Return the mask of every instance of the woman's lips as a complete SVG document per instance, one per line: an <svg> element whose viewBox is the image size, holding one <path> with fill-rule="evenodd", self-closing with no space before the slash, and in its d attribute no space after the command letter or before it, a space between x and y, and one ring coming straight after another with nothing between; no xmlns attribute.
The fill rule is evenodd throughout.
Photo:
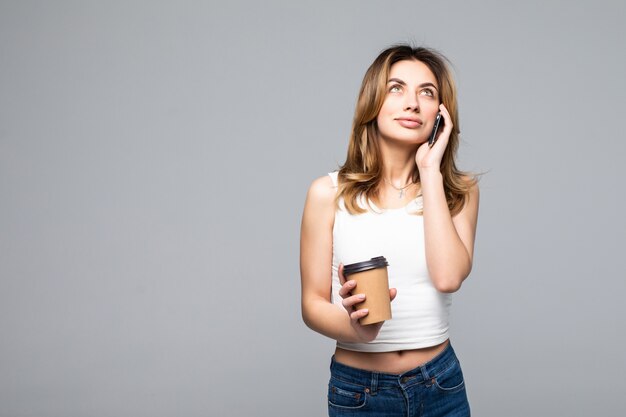
<svg viewBox="0 0 626 417"><path fill-rule="evenodd" d="M401 126L412 129L420 127L422 123L419 119L403 118L400 118L396 119Z"/></svg>

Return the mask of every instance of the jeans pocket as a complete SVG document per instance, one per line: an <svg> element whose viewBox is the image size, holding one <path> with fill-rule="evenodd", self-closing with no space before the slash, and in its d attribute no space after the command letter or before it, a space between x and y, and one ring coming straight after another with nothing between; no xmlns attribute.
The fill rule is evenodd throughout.
<svg viewBox="0 0 626 417"><path fill-rule="evenodd" d="M434 385L441 391L447 393L455 393L460 391L464 389L465 383L460 364L456 359L446 370L439 374L435 376L434 381Z"/></svg>
<svg viewBox="0 0 626 417"><path fill-rule="evenodd" d="M357 409L365 406L367 400L365 387L345 382L331 377L328 388L328 399L329 407L334 407L346 409Z"/></svg>

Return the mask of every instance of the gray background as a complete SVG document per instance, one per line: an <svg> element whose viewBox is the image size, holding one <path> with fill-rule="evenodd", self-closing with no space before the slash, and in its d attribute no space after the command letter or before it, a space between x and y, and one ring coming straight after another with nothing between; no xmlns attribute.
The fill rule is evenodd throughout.
<svg viewBox="0 0 626 417"><path fill-rule="evenodd" d="M624 355L625 279L623 170L626 55L624 51L626 5L621 1L432 2L332 1L328 2L164 2L0 1L0 416L325 416L325 393L333 342L307 329L300 318L298 253L300 216L309 182L343 163L357 91L366 68L382 49L399 40L432 46L449 55L455 66L459 87L462 140L459 163L463 169L486 173L481 180L481 203L474 271L454 300L452 338L464 368L475 416L623 416L626 366Z"/></svg>

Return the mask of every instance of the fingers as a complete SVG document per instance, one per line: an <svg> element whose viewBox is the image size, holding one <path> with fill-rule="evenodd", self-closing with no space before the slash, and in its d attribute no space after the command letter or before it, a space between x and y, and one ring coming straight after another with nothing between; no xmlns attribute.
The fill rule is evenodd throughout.
<svg viewBox="0 0 626 417"><path fill-rule="evenodd" d="M339 295L343 298L345 298L349 296L351 292L355 287L356 285L356 281L352 280L345 282L339 290Z"/></svg>
<svg viewBox="0 0 626 417"><path fill-rule="evenodd" d="M339 290L339 295L343 298L342 303L343 306L349 314L351 318L360 318L368 314L368 310L366 309L356 310L355 305L361 303L365 300L365 294L358 294L352 295L351 291L352 292L356 286L356 280L350 280L345 282ZM340 265L340 270L342 273L342 265Z"/></svg>
<svg viewBox="0 0 626 417"><path fill-rule="evenodd" d="M448 130L452 131L453 125L451 117L448 111L443 103L439 105L439 108L440 112L444 118L444 130L448 129Z"/></svg>
<svg viewBox="0 0 626 417"><path fill-rule="evenodd" d="M363 309L355 311L351 313L350 314L350 319L358 322L358 320L368 315L369 311L368 309Z"/></svg>
<svg viewBox="0 0 626 417"><path fill-rule="evenodd" d="M447 146L453 127L452 118L443 103L439 105L439 113L442 115L443 119L442 123L443 127L439 129L436 135L436 139L434 144L424 149L436 149L435 153L439 154L443 152Z"/></svg>
<svg viewBox="0 0 626 417"><path fill-rule="evenodd" d="M395 288L391 288L390 291L390 299L392 302L395 298L397 294L397 289Z"/></svg>
<svg viewBox="0 0 626 417"><path fill-rule="evenodd" d="M357 320L365 316L369 313L369 309L357 309L356 305L362 303L366 298L365 294L360 294L352 295L348 292L346 296L342 295L343 299L342 304L350 316L351 320ZM350 286L347 284L351 282L350 280L342 289Z"/></svg>
<svg viewBox="0 0 626 417"><path fill-rule="evenodd" d="M362 303L365 299L365 295L363 294L356 294L358 295L353 295L345 298L342 300L342 304L346 309L346 310L350 311L354 310L354 306L359 303Z"/></svg>

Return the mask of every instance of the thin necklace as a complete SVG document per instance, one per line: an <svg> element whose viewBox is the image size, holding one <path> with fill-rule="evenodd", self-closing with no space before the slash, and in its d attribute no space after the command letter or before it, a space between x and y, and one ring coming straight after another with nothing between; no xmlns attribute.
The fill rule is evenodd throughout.
<svg viewBox="0 0 626 417"><path fill-rule="evenodd" d="M384 177L384 181L390 185L393 188L399 192L398 198L401 199L404 197L405 191L407 188L415 183L412 181L408 183L404 186L400 188L397 187L392 183L385 178Z"/></svg>

